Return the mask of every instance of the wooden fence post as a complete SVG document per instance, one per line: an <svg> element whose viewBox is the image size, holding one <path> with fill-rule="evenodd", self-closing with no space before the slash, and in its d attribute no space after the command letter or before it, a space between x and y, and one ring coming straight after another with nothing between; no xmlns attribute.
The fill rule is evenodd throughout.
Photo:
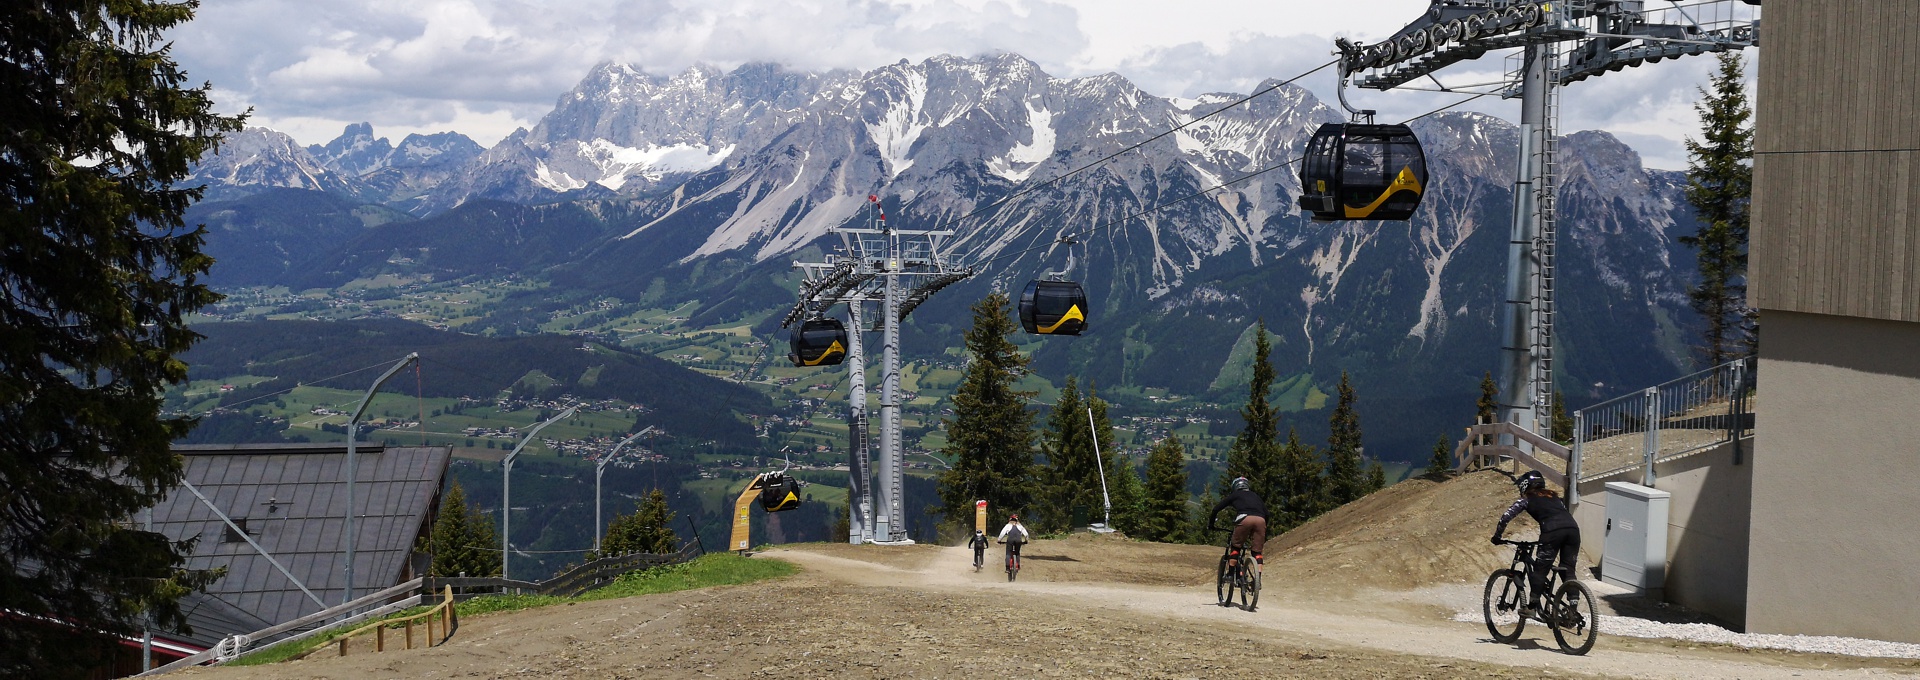
<svg viewBox="0 0 1920 680"><path fill-rule="evenodd" d="M343 657L347 655L348 639L343 637L339 640L338 647L338 656Z"/></svg>
<svg viewBox="0 0 1920 680"><path fill-rule="evenodd" d="M377 625L375 629L376 631L376 652L384 652L384 630L386 629L384 625Z"/></svg>
<svg viewBox="0 0 1920 680"><path fill-rule="evenodd" d="M412 619L408 619L405 624L405 648L409 650L413 649L413 623ZM429 626L431 626L431 617L428 616Z"/></svg>

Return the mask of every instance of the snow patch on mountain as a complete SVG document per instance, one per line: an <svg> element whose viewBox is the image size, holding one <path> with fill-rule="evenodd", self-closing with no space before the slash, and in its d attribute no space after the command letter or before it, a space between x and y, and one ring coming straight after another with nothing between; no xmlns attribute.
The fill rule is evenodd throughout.
<svg viewBox="0 0 1920 680"><path fill-rule="evenodd" d="M929 127L923 109L928 92L927 78L923 70L909 69L905 75L907 93L904 101L893 101L879 121L865 125L869 136L879 148L882 157L886 162L891 177L895 177L912 166L913 162L909 156L915 143Z"/></svg>
<svg viewBox="0 0 1920 680"><path fill-rule="evenodd" d="M1053 113L1044 106L1037 108L1028 102L1026 107L1030 129L1030 141L1013 147L1006 155L990 159L987 164L988 170L994 174L1017 183L1025 181L1041 163L1054 153L1057 137L1052 125Z"/></svg>
<svg viewBox="0 0 1920 680"><path fill-rule="evenodd" d="M577 142L579 156L603 169L604 174L593 181L609 189L618 190L633 176L639 176L658 181L668 173L702 171L717 166L733 153L735 145L730 144L716 151L704 144L649 145L639 148L621 146L605 139L596 139L589 142Z"/></svg>

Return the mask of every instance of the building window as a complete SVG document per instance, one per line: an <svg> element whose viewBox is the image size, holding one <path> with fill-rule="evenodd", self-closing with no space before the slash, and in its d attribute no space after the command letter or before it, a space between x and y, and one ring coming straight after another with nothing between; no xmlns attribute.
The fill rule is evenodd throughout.
<svg viewBox="0 0 1920 680"><path fill-rule="evenodd" d="M252 532L247 528L247 520L244 518L232 518L233 524L225 526L222 539L222 543L246 543L246 538L234 530L236 525L240 532L246 532L246 536L253 536Z"/></svg>

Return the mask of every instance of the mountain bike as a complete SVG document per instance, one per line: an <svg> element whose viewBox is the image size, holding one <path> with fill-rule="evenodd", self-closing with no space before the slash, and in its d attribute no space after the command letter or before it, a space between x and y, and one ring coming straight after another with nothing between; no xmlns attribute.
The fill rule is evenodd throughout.
<svg viewBox="0 0 1920 680"><path fill-rule="evenodd" d="M1243 610L1251 612L1256 610L1260 592L1262 577L1261 565L1254 559L1251 550L1243 549L1235 556L1231 536L1231 529L1227 529L1229 539L1220 561L1217 573L1216 585L1219 607L1233 606L1236 593L1240 599L1239 605Z"/></svg>
<svg viewBox="0 0 1920 680"><path fill-rule="evenodd" d="M1511 643L1518 639L1529 617L1550 626L1559 645L1568 654L1585 655L1596 642L1599 619L1593 594L1584 584L1574 579L1562 579L1558 569L1549 569L1544 589L1553 595L1542 599L1542 611L1534 612L1531 617L1522 615L1522 605L1529 600L1528 590L1529 575L1534 568L1532 558L1537 542L1504 541L1500 543L1516 547L1512 567L1493 572L1486 583L1483 599L1483 612L1489 630L1495 640L1502 643Z"/></svg>
<svg viewBox="0 0 1920 680"><path fill-rule="evenodd" d="M984 559L984 548L974 550L973 566L977 574L983 567Z"/></svg>
<svg viewBox="0 0 1920 680"><path fill-rule="evenodd" d="M1020 568L1020 556L1018 552L1018 544L1008 542L1006 552L1006 567L1007 577L1010 582L1014 581Z"/></svg>

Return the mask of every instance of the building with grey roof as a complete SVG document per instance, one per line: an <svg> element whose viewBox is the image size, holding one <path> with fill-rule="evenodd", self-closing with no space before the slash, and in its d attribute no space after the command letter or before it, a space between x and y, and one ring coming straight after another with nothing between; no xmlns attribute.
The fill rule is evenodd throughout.
<svg viewBox="0 0 1920 680"><path fill-rule="evenodd" d="M152 529L176 540L199 539L186 566L195 569L225 568L228 573L203 592L183 600L192 633L168 636L205 647L228 635L252 632L342 603L345 595L346 449L344 443L320 444L200 445L174 447L184 458L186 483L151 510ZM354 504L358 519L355 540L355 595L364 595L414 578L425 565L412 553L419 537L428 532L452 451L446 447L391 447L368 443L359 445ZM245 531L245 539L218 516L217 509Z"/></svg>

